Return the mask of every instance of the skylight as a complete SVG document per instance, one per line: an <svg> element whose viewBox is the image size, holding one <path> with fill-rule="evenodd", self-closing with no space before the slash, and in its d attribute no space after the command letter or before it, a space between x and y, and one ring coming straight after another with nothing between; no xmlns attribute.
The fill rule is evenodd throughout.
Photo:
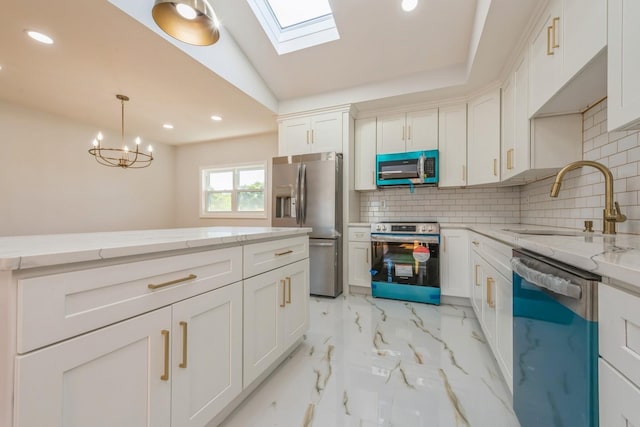
<svg viewBox="0 0 640 427"><path fill-rule="evenodd" d="M331 14L333 13L327 0L307 0L303 1L297 0L266 0L270 8L274 14L281 28L283 29Z"/></svg>
<svg viewBox="0 0 640 427"><path fill-rule="evenodd" d="M252 10L279 55L307 48L339 39L339 34L336 27L331 8L327 0L247 0Z"/></svg>

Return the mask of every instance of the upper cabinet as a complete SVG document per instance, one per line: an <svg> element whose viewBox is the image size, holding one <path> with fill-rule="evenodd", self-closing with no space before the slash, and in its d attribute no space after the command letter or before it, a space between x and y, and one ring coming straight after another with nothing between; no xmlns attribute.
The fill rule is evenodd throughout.
<svg viewBox="0 0 640 427"><path fill-rule="evenodd" d="M438 149L438 109L427 110L382 116L377 117L377 154L405 152L425 150L433 150Z"/></svg>
<svg viewBox="0 0 640 427"><path fill-rule="evenodd" d="M640 27L638 23L640 19L640 0L608 0L608 102L607 106L608 116L608 131L619 130L640 129Z"/></svg>
<svg viewBox="0 0 640 427"><path fill-rule="evenodd" d="M376 190L376 172L375 168L376 156L376 118L367 118L365 119L359 119L355 121L354 174L354 178L355 190Z"/></svg>
<svg viewBox="0 0 640 427"><path fill-rule="evenodd" d="M575 112L600 99L605 95L602 90L606 91L603 71L599 66L604 62L592 60L607 46L607 0L552 0L538 24L529 45L530 65L530 83L529 116L545 113ZM596 65L585 72L585 66L593 61Z"/></svg>
<svg viewBox="0 0 640 427"><path fill-rule="evenodd" d="M465 186L467 182L467 104L462 104L440 108L439 113L439 187L456 187Z"/></svg>
<svg viewBox="0 0 640 427"><path fill-rule="evenodd" d="M339 152L343 152L343 114L340 110L318 114L279 119L279 155L294 155L334 151Z"/></svg>
<svg viewBox="0 0 640 427"><path fill-rule="evenodd" d="M500 89L495 89L490 92L472 99L468 104L467 175L468 185L495 183L500 181L500 136L501 110Z"/></svg>

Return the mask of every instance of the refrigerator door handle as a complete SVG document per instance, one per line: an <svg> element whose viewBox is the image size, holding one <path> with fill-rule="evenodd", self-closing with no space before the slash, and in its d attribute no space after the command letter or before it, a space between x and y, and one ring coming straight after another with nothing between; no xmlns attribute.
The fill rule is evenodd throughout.
<svg viewBox="0 0 640 427"><path fill-rule="evenodd" d="M301 169L301 164L298 164L297 169L296 182L295 186L296 200L295 212L296 218L296 224L300 225L301 223L301 212L300 205L301 207L300 194Z"/></svg>
<svg viewBox="0 0 640 427"><path fill-rule="evenodd" d="M306 206L306 165L302 163L301 167L300 180L300 207L301 217L300 224L303 225L306 221L306 213L307 215Z"/></svg>

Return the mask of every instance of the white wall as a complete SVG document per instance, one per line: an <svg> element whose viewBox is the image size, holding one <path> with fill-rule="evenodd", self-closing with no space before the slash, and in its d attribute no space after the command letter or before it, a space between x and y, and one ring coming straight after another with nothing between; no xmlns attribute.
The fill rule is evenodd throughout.
<svg viewBox="0 0 640 427"><path fill-rule="evenodd" d="M186 145L176 147L176 226L181 227L233 225L240 226L270 226L270 219L269 214L266 219L200 218L199 213L200 203L200 168L210 166L222 166L235 164L248 163L256 161L261 162L271 158L277 155L277 133L268 134ZM270 174L268 170L267 179L270 180ZM269 188L266 194L270 194ZM270 209L268 205L268 214Z"/></svg>
<svg viewBox="0 0 640 427"><path fill-rule="evenodd" d="M154 147L154 163L146 169L126 170L101 166L87 152L97 131L96 127L76 122L63 117L33 110L0 101L0 236L14 235L163 228L174 226L174 147L151 142ZM120 146L120 129L108 131L103 130L106 146Z"/></svg>

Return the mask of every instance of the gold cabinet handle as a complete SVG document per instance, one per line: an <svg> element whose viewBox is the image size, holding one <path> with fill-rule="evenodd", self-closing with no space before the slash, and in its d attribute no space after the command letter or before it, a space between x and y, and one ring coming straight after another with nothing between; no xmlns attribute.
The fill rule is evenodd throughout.
<svg viewBox="0 0 640 427"><path fill-rule="evenodd" d="M402 129L402 139L404 142L405 138L405 126L403 126Z"/></svg>
<svg viewBox="0 0 640 427"><path fill-rule="evenodd" d="M488 277L487 280L487 294L486 299L487 305L491 308L495 308L495 302L493 296L493 286L495 282L495 281L492 277Z"/></svg>
<svg viewBox="0 0 640 427"><path fill-rule="evenodd" d="M163 381L168 381L169 377L169 355L170 349L169 330L162 330L161 333L163 337L164 343L164 358L163 373L160 378Z"/></svg>
<svg viewBox="0 0 640 427"><path fill-rule="evenodd" d="M369 249L367 246L366 251L365 261L368 266L369 264Z"/></svg>
<svg viewBox="0 0 640 427"><path fill-rule="evenodd" d="M479 242L474 240L473 239L472 244L477 247L479 246Z"/></svg>
<svg viewBox="0 0 640 427"><path fill-rule="evenodd" d="M375 184L375 171L372 171L371 174L372 181L370 182L373 184Z"/></svg>
<svg viewBox="0 0 640 427"><path fill-rule="evenodd" d="M412 139L411 132L411 127L409 124L408 129L408 134L407 139L410 140Z"/></svg>
<svg viewBox="0 0 640 427"><path fill-rule="evenodd" d="M507 151L507 170L509 170L513 169L513 155L514 149L510 149L508 150Z"/></svg>
<svg viewBox="0 0 640 427"><path fill-rule="evenodd" d="M481 284L478 280L478 276L479 270L480 265L476 264L474 267L475 272L474 275L475 275L474 282L475 286L481 286Z"/></svg>
<svg viewBox="0 0 640 427"><path fill-rule="evenodd" d="M286 303L290 304L292 302L291 287L291 277L286 277L287 285L288 296L286 300Z"/></svg>
<svg viewBox="0 0 640 427"><path fill-rule="evenodd" d="M165 287L184 282L198 278L197 277L197 275L191 274L189 276L182 278L166 282L159 284L148 284L148 288L152 290L153 290Z"/></svg>
<svg viewBox="0 0 640 427"><path fill-rule="evenodd" d="M306 143L309 144L309 130L307 130L306 133Z"/></svg>
<svg viewBox="0 0 640 427"><path fill-rule="evenodd" d="M554 53L552 49L552 36L553 26L549 26L548 28L547 26L547 55L554 55Z"/></svg>
<svg viewBox="0 0 640 427"><path fill-rule="evenodd" d="M275 253L275 256L281 256L286 255L294 252L292 251L294 250L288 250L283 252L277 253Z"/></svg>
<svg viewBox="0 0 640 427"><path fill-rule="evenodd" d="M280 282L282 286L282 301L280 305L280 307L285 307L286 305L286 299L285 284L285 280L281 278Z"/></svg>
<svg viewBox="0 0 640 427"><path fill-rule="evenodd" d="M311 133L311 143L313 144L315 142L314 131L312 128Z"/></svg>
<svg viewBox="0 0 640 427"><path fill-rule="evenodd" d="M188 326L187 322L183 321L180 321L179 324L181 326L182 330L183 341L182 344L182 361L179 365L180 368L187 368L187 361L188 353L187 355L188 347Z"/></svg>
<svg viewBox="0 0 640 427"><path fill-rule="evenodd" d="M497 167L497 159L494 158L493 161L493 172L494 176L498 176Z"/></svg>
<svg viewBox="0 0 640 427"><path fill-rule="evenodd" d="M442 251L443 253L446 252L446 236L442 236Z"/></svg>
<svg viewBox="0 0 640 427"><path fill-rule="evenodd" d="M554 17L552 21L552 48L558 48L560 47L559 43L557 39L557 26L560 20L560 17Z"/></svg>

